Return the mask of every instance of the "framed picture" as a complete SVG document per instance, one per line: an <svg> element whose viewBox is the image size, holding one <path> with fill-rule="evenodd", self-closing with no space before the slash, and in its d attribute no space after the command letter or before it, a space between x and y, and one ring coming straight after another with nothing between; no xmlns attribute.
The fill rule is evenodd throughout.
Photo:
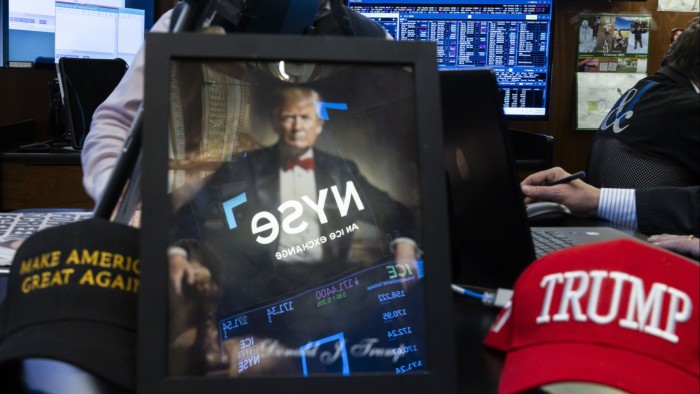
<svg viewBox="0 0 700 394"><path fill-rule="evenodd" d="M143 393L240 392L318 392L323 389L352 394L386 386L403 393L455 392L456 380L450 284L450 265L439 93L434 44L394 42L361 38L242 35L149 34L146 49L143 154L142 270L139 309L138 391Z"/></svg>

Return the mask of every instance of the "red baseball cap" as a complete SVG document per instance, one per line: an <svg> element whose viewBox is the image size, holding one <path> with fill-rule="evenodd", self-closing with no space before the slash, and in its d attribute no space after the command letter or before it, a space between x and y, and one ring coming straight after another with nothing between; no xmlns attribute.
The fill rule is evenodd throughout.
<svg viewBox="0 0 700 394"><path fill-rule="evenodd" d="M530 265L516 281L512 300L500 313L484 341L485 345L507 353L499 385L499 393L518 393L553 383L570 382L584 382L600 384L633 393L700 393L700 267L698 263L675 254L634 240L621 239L575 247L548 255Z"/></svg>

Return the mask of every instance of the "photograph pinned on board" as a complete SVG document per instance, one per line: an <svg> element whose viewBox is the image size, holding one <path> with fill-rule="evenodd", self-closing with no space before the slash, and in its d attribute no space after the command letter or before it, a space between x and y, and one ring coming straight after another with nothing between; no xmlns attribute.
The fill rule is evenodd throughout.
<svg viewBox="0 0 700 394"><path fill-rule="evenodd" d="M588 73L592 72L627 73L646 73L648 61L647 58L639 57L622 58L606 57L583 57L579 59L577 67L577 72L584 72Z"/></svg>
<svg viewBox="0 0 700 394"><path fill-rule="evenodd" d="M647 14L579 14L579 21L578 52L580 57L586 54L594 54L604 56L613 56L624 57L631 54L635 56L648 55L649 34L651 23L651 17Z"/></svg>

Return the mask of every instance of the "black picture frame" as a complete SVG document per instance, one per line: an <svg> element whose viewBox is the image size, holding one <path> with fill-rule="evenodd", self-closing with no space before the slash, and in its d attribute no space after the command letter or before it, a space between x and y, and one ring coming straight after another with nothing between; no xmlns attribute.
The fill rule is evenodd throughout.
<svg viewBox="0 0 700 394"><path fill-rule="evenodd" d="M452 297L450 289L450 264L448 227L438 78L435 60L435 46L431 43L401 43L382 40L338 37L311 37L252 35L206 35L190 33L166 34L150 33L146 41L146 59L144 113L142 198L141 281L139 296L139 313L137 388L139 393L194 393L267 392L321 392L328 389L338 394L345 393L372 392L378 389L404 393L456 392L457 388L454 331L452 320ZM271 377L172 376L168 375L168 261L167 257L169 212L168 183L168 131L170 70L172 62L184 59L206 61L232 60L252 63L270 61L306 62L339 65L360 65L406 67L412 69L415 103L415 125L419 180L421 244L425 257L424 306L425 334L429 349L427 354L429 369L426 373L398 375L389 374L327 375L308 377L275 376Z"/></svg>

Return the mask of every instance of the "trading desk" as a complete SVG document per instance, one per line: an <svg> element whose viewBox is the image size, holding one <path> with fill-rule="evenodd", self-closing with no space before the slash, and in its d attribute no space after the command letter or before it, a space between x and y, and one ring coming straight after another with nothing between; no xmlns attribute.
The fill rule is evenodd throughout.
<svg viewBox="0 0 700 394"><path fill-rule="evenodd" d="M495 307L485 305L478 299L455 295L453 308L456 339L455 349L457 353L458 373L461 392L490 393L496 393L501 372L505 359L505 355L482 345L482 341L486 336L500 309ZM647 236L638 232L620 227L601 219L583 218L570 216L557 224L547 222L531 223L531 225L565 227L612 227L645 242ZM544 391L533 391L533 393L547 393Z"/></svg>
<svg viewBox="0 0 700 394"><path fill-rule="evenodd" d="M489 329L500 309L484 305L480 300L455 295L454 302L455 348L457 355L457 370L460 388L460 392L471 393L496 393L501 370L505 359L504 355L482 345L482 341L486 336Z"/></svg>
<svg viewBox="0 0 700 394"><path fill-rule="evenodd" d="M454 300L454 324L456 336L455 349L457 353L457 362L460 392L489 394L497 392L498 382L505 357L501 354L485 347L481 343L500 309L486 306L478 300L455 295ZM0 274L0 302L5 298L7 284L7 274ZM109 393L91 393L95 394L111 394Z"/></svg>
<svg viewBox="0 0 700 394"><path fill-rule="evenodd" d="M0 153L0 209L5 211L19 209L52 207L53 208L75 208L90 209L94 206L91 198L86 194L82 185L82 171L80 159L80 152L67 150L61 147L52 147L48 151L36 152L29 152L12 149Z"/></svg>
<svg viewBox="0 0 700 394"><path fill-rule="evenodd" d="M455 331L455 342L454 346L457 358L457 370L459 385L459 392L490 394L497 392L500 375L506 355L481 345L500 309L495 307L484 305L480 300L454 294L453 301L453 324ZM610 223L589 219L572 218L563 224L570 226L609 226ZM0 274L0 300L4 299L7 283L7 274ZM646 239L644 235L637 233L633 233L637 238ZM545 391L533 391L533 393L545 393ZM110 392L92 394L112 394Z"/></svg>

